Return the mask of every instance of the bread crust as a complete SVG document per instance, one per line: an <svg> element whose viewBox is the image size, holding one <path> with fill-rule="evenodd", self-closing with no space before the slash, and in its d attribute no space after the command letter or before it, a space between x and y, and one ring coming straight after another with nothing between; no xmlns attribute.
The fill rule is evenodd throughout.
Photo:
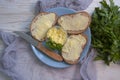
<svg viewBox="0 0 120 80"><path fill-rule="evenodd" d="M30 31L33 38L38 41L43 41L47 38L45 36L43 39L39 40L34 36L32 34L32 24L35 23L35 22L38 18L39 16L51 13L52 13L54 12L41 12L36 16L34 17L30 25ZM55 25L57 21L58 17L56 13L53 14L55 14L55 21L52 25L52 28L54 24Z"/></svg>
<svg viewBox="0 0 120 80"><path fill-rule="evenodd" d="M69 64L77 64L79 61L80 56L79 58L73 61L71 60L64 59L65 62Z"/></svg>
<svg viewBox="0 0 120 80"><path fill-rule="evenodd" d="M90 13L85 12L87 11L82 11L80 12L79 12L71 14L66 14L62 16L61 15L58 19L58 24L62 26L60 23L60 18L66 16L71 16L72 17L77 14L81 13L83 15L88 17L89 19L87 26L86 25L85 29L81 30L67 30L68 35L69 34L73 34L73 35L81 33L85 31L89 26L91 22L91 18L89 14Z"/></svg>
<svg viewBox="0 0 120 80"><path fill-rule="evenodd" d="M82 52L83 52L84 48L87 43L88 39L86 35L84 34L79 34L85 37L86 41L87 42L83 45L82 46L82 51L79 56L78 59L74 60L75 61L71 60L68 60L63 57L64 61L69 64L77 64L78 63ZM62 51L62 57L63 55L64 54L66 53ZM79 35L78 33L77 35Z"/></svg>

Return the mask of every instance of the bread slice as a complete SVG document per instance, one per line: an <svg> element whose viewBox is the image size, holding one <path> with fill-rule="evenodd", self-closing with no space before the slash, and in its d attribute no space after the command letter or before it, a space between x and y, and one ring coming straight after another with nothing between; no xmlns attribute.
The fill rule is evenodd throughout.
<svg viewBox="0 0 120 80"><path fill-rule="evenodd" d="M33 20L30 27L31 34L35 39L39 41L43 41L45 38L47 32L49 28L50 28L56 23L57 19L57 15L54 13L42 12L38 14Z"/></svg>
<svg viewBox="0 0 120 80"><path fill-rule="evenodd" d="M65 44L62 49L62 56L65 62L71 64L75 64L79 62L79 59L81 54L83 50L85 45L86 45L87 41L87 39L86 35L82 34L77 34L79 35L70 35L67 40Z"/></svg>
<svg viewBox="0 0 120 80"><path fill-rule="evenodd" d="M58 22L59 26L60 24L62 28L63 27L66 31L67 29L67 32L70 34L78 34L84 32L88 27L90 25L91 19L90 15L86 12L84 11L80 12L79 12L72 14L67 14L60 17L59 17Z"/></svg>

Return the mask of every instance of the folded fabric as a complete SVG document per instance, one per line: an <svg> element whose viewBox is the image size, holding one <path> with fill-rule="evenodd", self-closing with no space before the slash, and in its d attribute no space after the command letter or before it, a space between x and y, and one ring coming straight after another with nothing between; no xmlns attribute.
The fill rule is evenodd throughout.
<svg viewBox="0 0 120 80"><path fill-rule="evenodd" d="M85 10L90 4L93 0L40 0L39 2L40 4L38 5L42 8L39 8L39 11L45 11L51 8L60 7L65 7L76 10L76 11Z"/></svg>
<svg viewBox="0 0 120 80"><path fill-rule="evenodd" d="M6 48L3 53L3 54L0 59L0 71L4 72L5 73L9 76L14 80L82 80L81 76L83 77L84 80L97 80L92 76L96 73L91 69L93 69L91 63L92 65L92 61L91 60L93 59L94 51L91 52L89 57L86 56L86 57L83 62L83 63L75 65L73 65L67 68L63 69L59 69L50 67L46 65L37 59L32 50L29 44L24 40L19 37L17 37L8 33L2 31L1 30L0 35L2 39L5 43L6 44ZM93 0L42 0L38 3L38 7L37 5L39 11L44 11L50 8L59 7L66 7L71 8L77 10L81 10L86 9L91 2ZM83 66L80 68L81 64ZM93 73L94 74L89 74L89 73ZM81 74L80 76L80 72Z"/></svg>
<svg viewBox="0 0 120 80"><path fill-rule="evenodd" d="M83 77L84 80L92 80L90 79L92 76L92 79L93 80L93 76L91 74L93 73L93 75L95 74L94 69L96 68L91 67L91 63L93 63L92 61L94 54L93 49L91 52L89 57L85 59L82 63L83 63L81 69L80 68L81 65L80 64L74 65L64 69L58 69L50 67L46 65L39 61L33 53L29 44L24 40L19 37L15 37L15 36L5 32L0 32L0 35L3 40L5 43L7 47L4 52L0 59L0 71L4 72L5 73L9 76L14 80L60 80L58 79L65 80L82 80L81 76ZM86 74L90 73L90 75L89 76ZM80 76L80 72L81 74ZM96 80L95 78L94 80ZM87 69L88 68L90 69Z"/></svg>

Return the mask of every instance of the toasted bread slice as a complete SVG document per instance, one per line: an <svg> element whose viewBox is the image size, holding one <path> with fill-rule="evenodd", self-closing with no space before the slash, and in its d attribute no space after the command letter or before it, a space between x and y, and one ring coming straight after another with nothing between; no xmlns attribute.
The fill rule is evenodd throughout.
<svg viewBox="0 0 120 80"><path fill-rule="evenodd" d="M67 14L60 17L59 17L58 22L59 26L60 24L62 28L63 27L66 31L67 29L67 32L70 34L78 34L84 32L88 27L90 25L91 19L90 15L86 12L84 11L80 12L79 12L72 14Z"/></svg>
<svg viewBox="0 0 120 80"><path fill-rule="evenodd" d="M87 39L86 35L82 34L77 34L79 35L70 35L67 40L65 44L62 49L62 56L65 62L71 64L75 64L79 62L79 59L81 54L83 50L85 45L86 45L87 41Z"/></svg>
<svg viewBox="0 0 120 80"><path fill-rule="evenodd" d="M45 38L47 32L49 28L50 28L56 23L57 19L57 15L54 13L40 12L42 13L40 13L34 18L30 27L31 34L35 39L39 41L43 41Z"/></svg>

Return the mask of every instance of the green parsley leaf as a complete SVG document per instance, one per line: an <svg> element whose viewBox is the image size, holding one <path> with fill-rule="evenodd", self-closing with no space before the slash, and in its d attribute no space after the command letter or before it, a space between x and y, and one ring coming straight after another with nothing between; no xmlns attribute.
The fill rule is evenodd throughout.
<svg viewBox="0 0 120 80"><path fill-rule="evenodd" d="M111 63L109 62L114 62L114 63L118 61L120 61L120 13L119 9L120 7L116 6L113 1L114 0L109 0L110 4L106 4L108 3L104 0L100 2L101 6L101 8L97 7L92 15L92 21L90 27L91 25L92 41L92 46L97 50L98 54L96 58L94 59L97 60L104 60L104 62L108 65Z"/></svg>

